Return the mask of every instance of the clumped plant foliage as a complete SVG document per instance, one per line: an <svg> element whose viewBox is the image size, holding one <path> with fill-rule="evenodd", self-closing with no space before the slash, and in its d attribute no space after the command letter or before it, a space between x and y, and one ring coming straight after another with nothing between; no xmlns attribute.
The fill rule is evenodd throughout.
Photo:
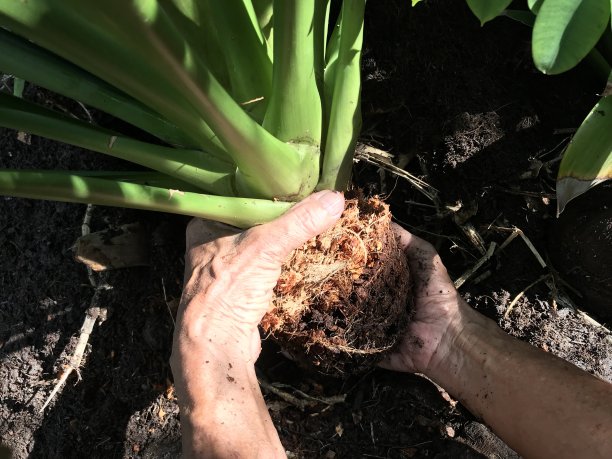
<svg viewBox="0 0 612 459"><path fill-rule="evenodd" d="M52 171L0 170L0 194L24 197L150 209L204 217L244 227L264 222L284 213L294 202L321 188L345 189L349 181L354 146L360 127L360 63L365 0L344 0L337 21L330 21L330 0L27 0L3 0L0 4L0 71L22 79L110 114L157 138L152 143L60 114L12 94L0 93L0 125L35 134L142 165L141 170L121 171Z"/></svg>

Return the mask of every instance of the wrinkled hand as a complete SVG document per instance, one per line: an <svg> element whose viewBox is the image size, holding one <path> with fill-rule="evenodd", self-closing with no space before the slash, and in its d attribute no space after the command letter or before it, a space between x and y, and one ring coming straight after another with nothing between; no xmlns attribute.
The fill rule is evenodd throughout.
<svg viewBox="0 0 612 459"><path fill-rule="evenodd" d="M243 232L224 224L198 219L191 220L187 230L185 269L185 286L177 319L173 360L183 352L196 352L199 346L221 346L226 353L236 346L248 346L253 364L260 352L260 341L257 327L270 305L274 288L280 275L282 264L292 251L334 224L344 210L344 199L342 194L331 191L323 191L312 195L296 205L280 218L270 223L255 227Z"/></svg>
<svg viewBox="0 0 612 459"><path fill-rule="evenodd" d="M463 301L456 290L438 254L432 245L406 231L398 225L394 225L394 229L400 238L400 242L407 256L413 284L414 306L415 310L405 335L396 352L382 362L380 366L397 371L418 372L427 374L429 369L444 359L447 350L443 342L451 324L461 320L460 307Z"/></svg>

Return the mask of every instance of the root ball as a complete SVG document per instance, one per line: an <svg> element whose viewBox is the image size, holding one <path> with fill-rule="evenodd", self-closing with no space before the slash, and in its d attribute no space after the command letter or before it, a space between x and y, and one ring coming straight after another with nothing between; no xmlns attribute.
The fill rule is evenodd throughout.
<svg viewBox="0 0 612 459"><path fill-rule="evenodd" d="M403 333L407 322L411 303L409 275L406 258L391 227L391 216L388 206L376 197L366 199L359 193L347 197L345 210L341 218L332 228L295 250L284 266L275 290L273 308L264 318L261 324L265 332L274 337L284 349L303 365L314 368L323 373L339 376L361 372L373 366L393 348Z"/></svg>

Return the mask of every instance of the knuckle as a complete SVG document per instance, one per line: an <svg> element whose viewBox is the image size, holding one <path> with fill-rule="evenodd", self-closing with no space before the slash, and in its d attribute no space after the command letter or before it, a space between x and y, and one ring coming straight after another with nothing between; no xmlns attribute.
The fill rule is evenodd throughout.
<svg viewBox="0 0 612 459"><path fill-rule="evenodd" d="M245 259L252 260L257 259L265 263L280 264L284 255L282 252L283 241L285 238L281 235L270 234L270 229L265 225L249 229L240 240L238 250Z"/></svg>
<svg viewBox="0 0 612 459"><path fill-rule="evenodd" d="M320 214L316 210L309 206L304 206L296 211L296 215L298 223L304 233L308 235L316 233L319 226L320 218Z"/></svg>

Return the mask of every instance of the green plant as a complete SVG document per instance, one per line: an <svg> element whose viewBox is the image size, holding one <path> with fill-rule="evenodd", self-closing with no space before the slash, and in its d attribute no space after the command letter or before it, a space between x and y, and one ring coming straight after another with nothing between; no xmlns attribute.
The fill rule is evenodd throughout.
<svg viewBox="0 0 612 459"><path fill-rule="evenodd" d="M146 170L125 172L0 170L0 194L24 197L150 209L204 217L246 227L272 219L317 188L345 189L350 178L353 148L360 126L360 61L365 0L344 0L338 19L329 34L330 0L83 0L7 0L0 3L0 70L108 113L160 139L157 143L147 142L68 117L6 93L0 93L0 125L53 139L142 165Z"/></svg>
<svg viewBox="0 0 612 459"><path fill-rule="evenodd" d="M559 168L556 185L558 212L562 212L568 202L600 183L612 178L612 32L610 28L611 0L527 0L528 10L506 10L512 0L467 0L468 5L483 24L502 14L532 27L532 54L535 65L542 73L557 74L570 70L586 58L597 73L607 84L601 98L580 126L566 150Z"/></svg>

